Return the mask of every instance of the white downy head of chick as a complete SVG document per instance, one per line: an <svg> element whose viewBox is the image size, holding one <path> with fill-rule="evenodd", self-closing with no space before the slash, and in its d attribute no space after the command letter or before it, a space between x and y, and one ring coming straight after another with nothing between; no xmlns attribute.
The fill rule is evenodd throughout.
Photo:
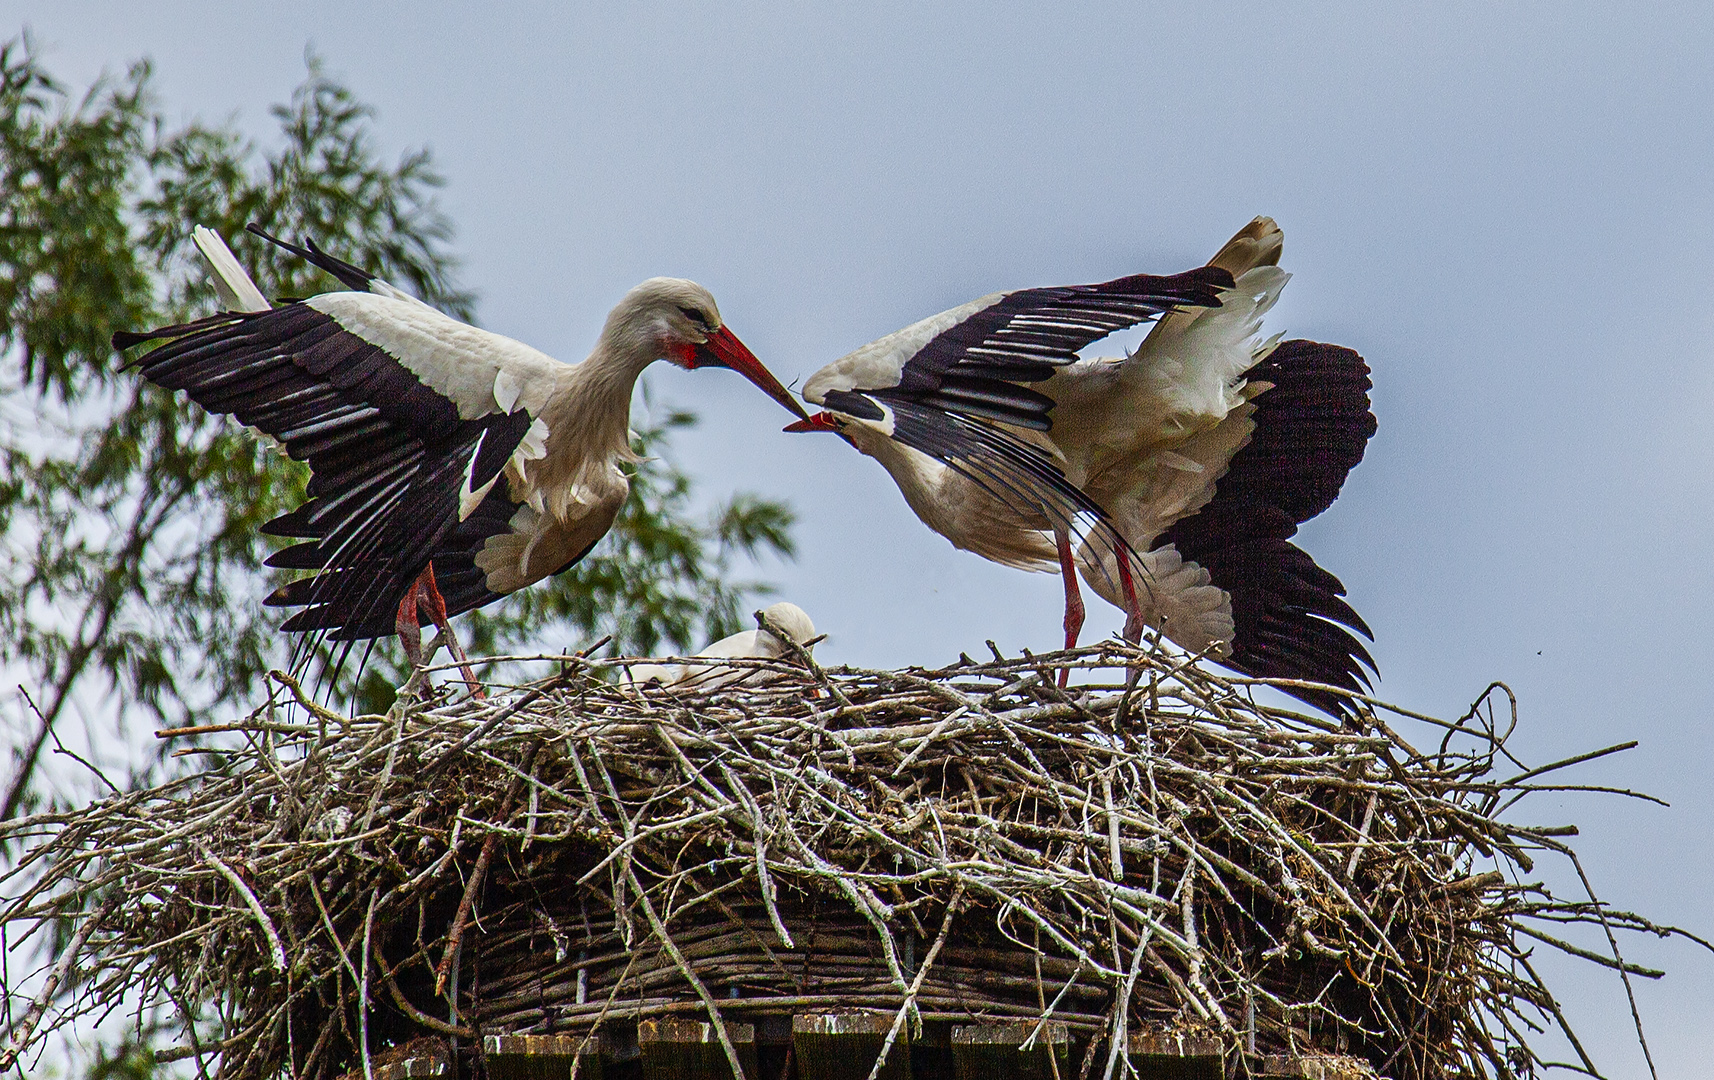
<svg viewBox="0 0 1714 1080"><path fill-rule="evenodd" d="M767 679L768 672L710 665L644 664L629 668L629 682L638 687L654 682L664 686L694 686L700 689L710 689L742 680L747 686ZM734 634L710 644L695 655L702 657L772 659L790 653L788 646L771 632L755 629ZM811 616L791 602L779 602L764 608L762 613L770 624L778 628L794 643L801 645L817 635Z"/></svg>

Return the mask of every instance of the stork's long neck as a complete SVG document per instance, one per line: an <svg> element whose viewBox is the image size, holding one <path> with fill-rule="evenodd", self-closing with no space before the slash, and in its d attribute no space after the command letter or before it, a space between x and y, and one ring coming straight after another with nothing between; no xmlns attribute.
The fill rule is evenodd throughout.
<svg viewBox="0 0 1714 1080"><path fill-rule="evenodd" d="M590 469L604 469L620 462L637 460L629 441L629 416L635 384L642 371L662 354L658 343L635 335L615 334L610 325L586 360L569 368L542 415L549 429L545 466L569 477Z"/></svg>

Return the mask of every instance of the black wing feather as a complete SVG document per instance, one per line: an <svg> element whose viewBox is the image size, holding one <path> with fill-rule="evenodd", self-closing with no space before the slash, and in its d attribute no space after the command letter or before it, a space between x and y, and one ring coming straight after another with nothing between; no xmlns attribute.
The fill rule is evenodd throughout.
<svg viewBox="0 0 1714 1080"><path fill-rule="evenodd" d="M1368 626L1346 601L1343 583L1290 541L1300 524L1321 513L1335 500L1350 470L1360 462L1377 423L1369 408L1370 370L1356 351L1336 346L1295 339L1281 344L1247 373L1247 380L1273 384L1255 399L1255 434L1232 459L1210 502L1197 513L1175 522L1156 542L1175 545L1181 556L1208 569L1212 583L1230 594L1236 634L1226 665L1252 676L1303 679L1365 693L1377 664L1362 643L1347 627L1373 640ZM1334 716L1349 715L1352 705L1337 694L1292 688L1288 692Z"/></svg>
<svg viewBox="0 0 1714 1080"><path fill-rule="evenodd" d="M496 476L522 440L532 420L524 411L461 420L457 408L379 347L342 328L332 317L300 302L262 312L228 314L140 334L115 334L116 348L164 338L167 342L133 362L145 377L168 389L181 389L209 411L228 414L280 440L289 455L312 467L308 502L262 527L264 533L304 540L271 556L271 566L320 571L275 591L268 604L305 607L284 624L289 631L326 629L345 639L391 633L398 603L430 560L456 577L463 611L497 597L464 582L485 539L506 529L516 507L494 490L465 522L457 521L459 492L468 478L474 490ZM356 288L367 288L370 275L315 248L282 244Z"/></svg>
<svg viewBox="0 0 1714 1080"><path fill-rule="evenodd" d="M1104 337L1179 308L1220 306L1219 292L1234 286L1232 275L1221 268L1205 267L1172 276L1134 275L1098 284L1017 290L934 337L902 366L898 386L869 392L882 399L916 401L953 412L961 412L1037 430L1048 430L1052 399L1016 384L1046 380L1056 368L1073 362L1081 349Z"/></svg>

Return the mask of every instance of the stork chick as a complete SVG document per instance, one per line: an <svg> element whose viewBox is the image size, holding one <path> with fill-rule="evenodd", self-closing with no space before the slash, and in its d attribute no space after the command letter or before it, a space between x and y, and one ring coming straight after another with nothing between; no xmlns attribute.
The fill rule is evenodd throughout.
<svg viewBox="0 0 1714 1080"><path fill-rule="evenodd" d="M666 687L683 686L706 690L738 682L748 685L763 681L768 673L752 669L696 664L640 664L629 667L627 672L630 683L639 687L654 683ZM791 646L771 631L761 628L738 632L710 644L694 655L699 657L773 659L791 654ZM762 610L769 624L783 632L793 644L809 650L814 646L806 644L816 637L816 629L810 617L803 609L789 602L778 602Z"/></svg>

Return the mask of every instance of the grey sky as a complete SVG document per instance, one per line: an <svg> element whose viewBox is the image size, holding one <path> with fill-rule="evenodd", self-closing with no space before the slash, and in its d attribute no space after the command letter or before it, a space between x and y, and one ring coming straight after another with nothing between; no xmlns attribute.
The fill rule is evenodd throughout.
<svg viewBox="0 0 1714 1080"><path fill-rule="evenodd" d="M1453 717L1494 678L1522 697L1521 754L1537 763L1634 737L1640 749L1581 771L1578 780L1644 788L1673 802L1669 810L1607 798L1543 795L1529 816L1581 824L1587 870L1612 902L1714 931L1714 724L1709 723L1714 463L1707 403L1714 395L1714 299L1704 275L1714 243L1714 7L1690 5L1442 3L1380 14L1381 5L1063 4L1031 9L972 4L554 5L34 3L0 0L0 34L32 24L54 71L76 84L148 54L168 113L235 121L266 139L267 108L301 80L306 42L380 114L378 133L390 150L428 144L451 182L444 196L484 324L571 360L587 351L610 304L650 274L688 275L712 288L730 325L786 382L906 322L993 290L1190 268L1258 212L1280 220L1293 279L1268 326L1358 348L1374 367L1380 431L1338 504L1304 531L1304 545L1342 579L1376 634L1384 698ZM993 637L1007 650L1055 643L1059 586L958 553L915 521L881 468L831 437L779 434L787 415L737 377L660 367L650 380L659 396L699 408L705 423L678 451L713 491L741 487L792 500L802 515L799 562L762 568L829 633L825 656L865 664L940 663ZM1686 948L1636 942L1635 958L1671 973L1638 989L1663 1077L1706 1070L1706 1032L1714 1027L1714 960ZM1618 981L1585 965L1549 962L1576 1021L1615 1076L1645 1076ZM1092 610L1091 633L1117 628L1118 612Z"/></svg>

